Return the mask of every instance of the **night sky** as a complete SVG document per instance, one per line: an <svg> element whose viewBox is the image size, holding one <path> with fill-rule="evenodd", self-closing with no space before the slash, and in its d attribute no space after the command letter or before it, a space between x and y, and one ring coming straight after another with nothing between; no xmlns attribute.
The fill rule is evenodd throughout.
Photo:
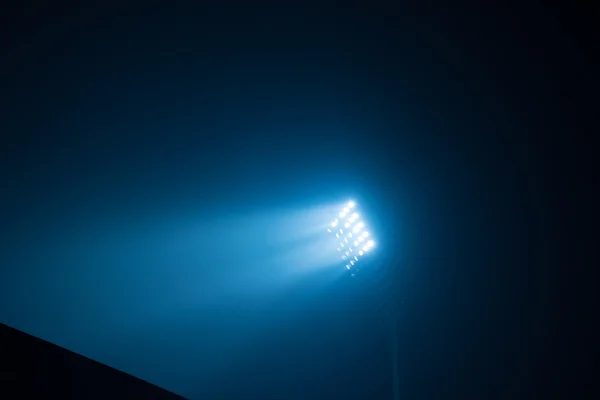
<svg viewBox="0 0 600 400"><path fill-rule="evenodd" d="M581 387L562 363L588 331L575 323L573 311L582 312L564 269L588 256L582 252L561 250L583 208L566 206L570 195L582 194L578 186L591 171L573 122L597 106L574 106L595 85L586 68L591 62L579 38L591 25L564 12L522 7L506 16L498 10L467 10L309 6L180 8L171 3L155 8L20 8L0 16L0 156L0 321L191 399L392 399L391 312L397 320L399 395L411 399L518 399ZM324 265L311 244L324 209L354 198L367 214L379 245L359 275L351 278L342 265Z"/></svg>

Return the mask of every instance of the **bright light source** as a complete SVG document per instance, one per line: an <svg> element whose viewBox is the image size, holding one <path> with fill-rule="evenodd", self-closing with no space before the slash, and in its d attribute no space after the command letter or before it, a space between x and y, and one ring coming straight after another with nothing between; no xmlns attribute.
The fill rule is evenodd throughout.
<svg viewBox="0 0 600 400"><path fill-rule="evenodd" d="M350 262L345 266L349 269L353 266L355 262L362 261L358 259L370 251L376 245L372 239L372 235L367 231L369 227L367 221L363 219L364 215L359 206L353 201L349 201L346 205L342 205L339 210L339 220L336 218L331 225L333 228L327 230L336 234L336 238L340 241L337 249L341 252L341 258Z"/></svg>

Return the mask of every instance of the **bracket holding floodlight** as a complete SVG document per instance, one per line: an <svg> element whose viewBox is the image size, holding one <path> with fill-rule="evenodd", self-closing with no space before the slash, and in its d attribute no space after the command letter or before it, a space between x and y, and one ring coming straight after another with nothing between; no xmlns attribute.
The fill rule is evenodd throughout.
<svg viewBox="0 0 600 400"><path fill-rule="evenodd" d="M353 269L358 271L357 264L372 250L375 245L375 241L371 238L371 234L368 230L364 219L358 211L358 206L353 200L342 206L340 211L330 225L327 231L335 236L338 243L337 251L341 253L341 259L346 262L345 268L349 270Z"/></svg>

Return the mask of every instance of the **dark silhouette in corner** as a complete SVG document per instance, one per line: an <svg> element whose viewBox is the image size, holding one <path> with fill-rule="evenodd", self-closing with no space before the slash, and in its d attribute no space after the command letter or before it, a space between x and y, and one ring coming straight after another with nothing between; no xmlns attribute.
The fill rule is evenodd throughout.
<svg viewBox="0 0 600 400"><path fill-rule="evenodd" d="M9 399L27 398L46 399L130 399L179 400L184 398L140 379L117 370L3 324L0 324L0 398Z"/></svg>

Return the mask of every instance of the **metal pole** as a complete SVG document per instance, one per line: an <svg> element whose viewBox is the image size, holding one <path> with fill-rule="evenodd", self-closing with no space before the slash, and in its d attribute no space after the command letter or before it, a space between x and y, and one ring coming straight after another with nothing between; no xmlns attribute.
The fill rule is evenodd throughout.
<svg viewBox="0 0 600 400"><path fill-rule="evenodd" d="M392 338L391 336L392 344L392 353L393 377L392 375L393 383L393 400L400 400L399 385L399 376L398 353L398 346L397 323L396 318L393 312L391 316Z"/></svg>

